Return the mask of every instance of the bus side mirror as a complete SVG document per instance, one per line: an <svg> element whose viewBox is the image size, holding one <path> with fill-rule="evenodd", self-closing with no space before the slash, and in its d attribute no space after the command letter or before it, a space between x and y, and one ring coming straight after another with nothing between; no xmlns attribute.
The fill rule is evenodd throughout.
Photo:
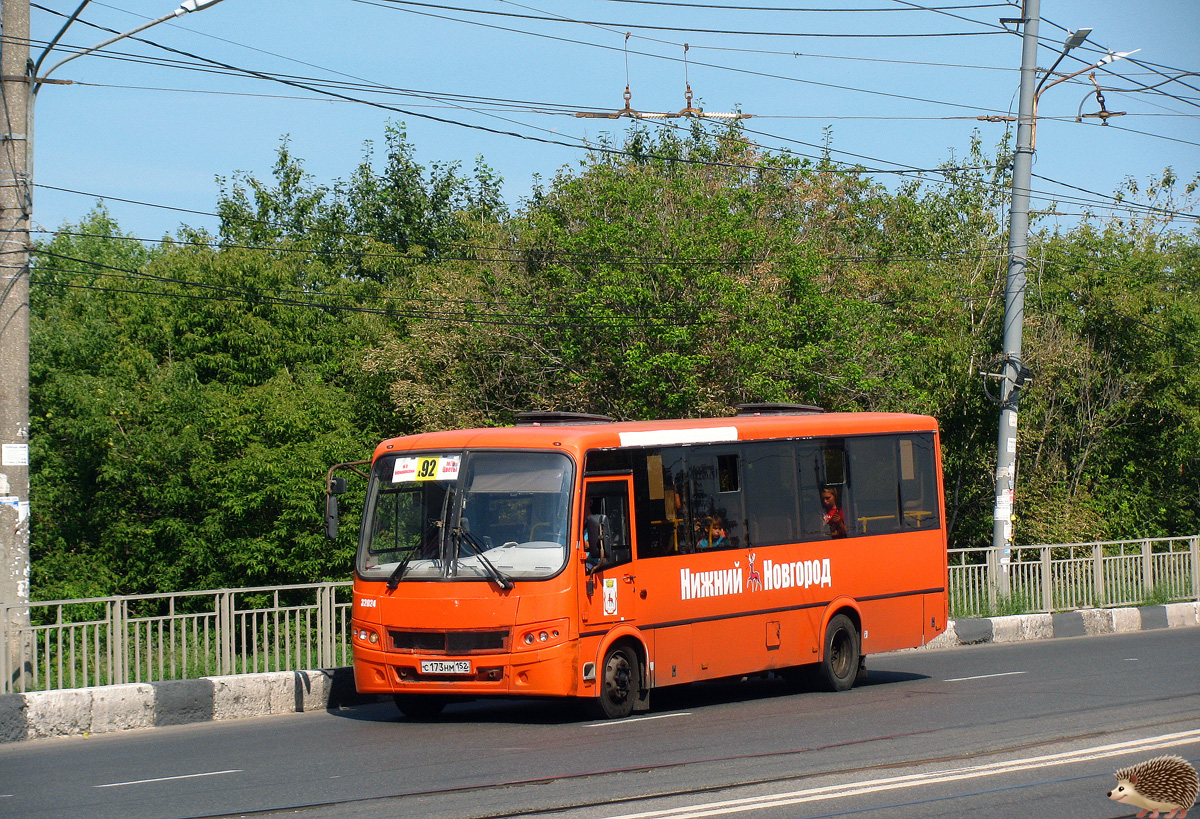
<svg viewBox="0 0 1200 819"><path fill-rule="evenodd" d="M347 492L347 480L343 477L337 477L329 476L327 484L327 490L325 498L325 537L331 541L337 538L339 513L337 496Z"/></svg>
<svg viewBox="0 0 1200 819"><path fill-rule="evenodd" d="M337 494L331 491L325 495L325 535L327 539L332 540L336 539L338 528L338 513L339 515ZM344 490L344 479L338 479L343 481L343 492Z"/></svg>
<svg viewBox="0 0 1200 819"><path fill-rule="evenodd" d="M585 522L585 531L588 545L585 559L586 573L591 574L605 562L607 555L607 550L611 542L611 527L607 516L602 514L587 515Z"/></svg>
<svg viewBox="0 0 1200 819"><path fill-rule="evenodd" d="M343 477L335 477L334 472L343 468L348 468L361 478L368 479L369 475L357 467L370 463L369 461L354 461L335 464L329 469L326 475L325 505L324 522L325 536L330 540L334 540L338 534L339 523L338 496L346 493L348 488L347 480Z"/></svg>

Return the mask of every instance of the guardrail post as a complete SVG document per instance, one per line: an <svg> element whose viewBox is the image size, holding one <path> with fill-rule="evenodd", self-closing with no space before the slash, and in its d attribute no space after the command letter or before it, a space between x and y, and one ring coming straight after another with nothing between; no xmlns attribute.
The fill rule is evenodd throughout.
<svg viewBox="0 0 1200 819"><path fill-rule="evenodd" d="M1054 610L1051 550L1050 546L1041 546L1040 551L1040 567L1042 602L1041 611L1050 612Z"/></svg>
<svg viewBox="0 0 1200 819"><path fill-rule="evenodd" d="M109 602L108 607L109 614L106 625L108 632L108 636L109 684L119 684L125 682L125 676L127 658L125 634L125 624L124 611L125 601L119 598L115 598Z"/></svg>
<svg viewBox="0 0 1200 819"><path fill-rule="evenodd" d="M29 607L25 604L10 605L4 603L0 608L0 671L3 681L0 685L0 693L26 692L33 673L33 632Z"/></svg>
<svg viewBox="0 0 1200 819"><path fill-rule="evenodd" d="M216 618L216 634L219 674L227 674L232 673L232 618L229 603L230 593L226 590L217 591L214 599Z"/></svg>
<svg viewBox="0 0 1200 819"><path fill-rule="evenodd" d="M1196 598L1199 605L1200 603L1200 535L1190 537L1189 549L1190 555L1192 588L1193 594Z"/></svg>
<svg viewBox="0 0 1200 819"><path fill-rule="evenodd" d="M318 631L320 636L318 663L321 668L328 668L333 666L332 656L334 613L332 589L327 583L318 589L319 613Z"/></svg>
<svg viewBox="0 0 1200 819"><path fill-rule="evenodd" d="M1103 546L1100 542L1092 544L1093 558L1093 575L1094 583L1092 604L1098 607L1103 607L1105 604L1105 591L1103 557Z"/></svg>
<svg viewBox="0 0 1200 819"><path fill-rule="evenodd" d="M1153 592L1154 588L1152 553L1151 542L1144 539L1141 543L1143 576L1143 584L1145 592L1149 595Z"/></svg>
<svg viewBox="0 0 1200 819"><path fill-rule="evenodd" d="M998 588L999 580L999 572L998 551L993 547L989 547L986 552L987 578L987 603L989 612L995 611L997 607Z"/></svg>

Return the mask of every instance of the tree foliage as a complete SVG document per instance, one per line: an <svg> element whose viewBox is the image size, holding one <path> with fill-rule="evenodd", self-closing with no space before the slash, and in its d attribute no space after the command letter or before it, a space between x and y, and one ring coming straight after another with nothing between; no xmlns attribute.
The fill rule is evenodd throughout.
<svg viewBox="0 0 1200 819"><path fill-rule="evenodd" d="M535 190L516 212L504 206L498 177L480 159L466 175L455 162L421 167L402 129L389 127L378 160L372 145L346 181L317 185L284 141L271 181L236 174L219 197L220 235L184 228L154 247L125 236L102 208L39 248L32 295L33 545L35 594L42 598L295 582L345 577L351 563L348 537L332 548L321 539L320 493L330 464L364 458L381 437L437 428L510 423L514 411L557 408L636 418L723 415L745 401L799 401L838 410L888 410L932 413L941 423L952 546L990 543L997 408L986 401L980 373L998 352L1003 308L1007 144L987 156L978 140L927 178L885 187L860 170L763 152L736 126L710 132L698 124L689 131L632 129L619 150L609 141ZM1016 534L1021 543L1195 533L1200 499L1199 234L1169 221L1196 193L1171 171L1143 188L1131 181L1121 196L1150 206L1138 220L1084 219L1070 229L1042 230L1033 237L1024 356L1037 377L1022 401Z"/></svg>

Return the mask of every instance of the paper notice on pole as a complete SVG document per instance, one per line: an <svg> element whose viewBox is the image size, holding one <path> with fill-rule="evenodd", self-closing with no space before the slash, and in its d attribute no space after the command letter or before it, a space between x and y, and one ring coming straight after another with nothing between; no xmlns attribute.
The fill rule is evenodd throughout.
<svg viewBox="0 0 1200 819"><path fill-rule="evenodd" d="M10 507L17 512L17 526L19 526L28 519L30 511L30 503L27 501L20 501L18 496L5 495L0 497L0 511L5 507Z"/></svg>
<svg viewBox="0 0 1200 819"><path fill-rule="evenodd" d="M994 520L1010 520L1012 511L1012 502L1011 497L1007 495L997 496L994 511Z"/></svg>
<svg viewBox="0 0 1200 819"><path fill-rule="evenodd" d="M0 448L0 465L7 466L28 466L29 461L28 456L28 444L3 444Z"/></svg>

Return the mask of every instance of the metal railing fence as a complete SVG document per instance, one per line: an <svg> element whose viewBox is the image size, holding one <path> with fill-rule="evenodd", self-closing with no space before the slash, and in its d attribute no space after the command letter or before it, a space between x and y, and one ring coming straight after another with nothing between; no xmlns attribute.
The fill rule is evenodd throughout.
<svg viewBox="0 0 1200 819"><path fill-rule="evenodd" d="M350 635L351 582L280 586L35 602L24 606L0 605L0 669L12 669L0 682L0 694L259 672L300 670L350 665Z"/></svg>
<svg viewBox="0 0 1200 819"><path fill-rule="evenodd" d="M1010 614L1167 603L1200 599L1200 536L1181 537L1017 547L1008 550L992 547L977 549L952 549L949 553L949 588L952 617L978 617Z"/></svg>
<svg viewBox="0 0 1200 819"><path fill-rule="evenodd" d="M350 665L351 582L344 582L36 602L26 606L0 605L0 669L14 669L13 673L0 675L0 694L246 673L335 667ZM993 548L949 550L950 615L956 618L1200 600L1200 535L1187 537L1021 547L1008 552Z"/></svg>

